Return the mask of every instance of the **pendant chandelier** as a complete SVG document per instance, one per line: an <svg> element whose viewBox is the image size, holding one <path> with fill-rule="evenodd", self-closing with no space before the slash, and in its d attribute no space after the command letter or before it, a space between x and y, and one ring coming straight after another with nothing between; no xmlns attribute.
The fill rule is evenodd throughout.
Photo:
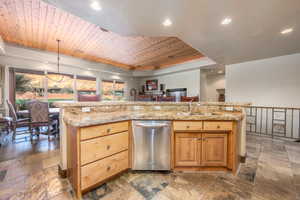
<svg viewBox="0 0 300 200"><path fill-rule="evenodd" d="M61 74L60 73L60 41L59 39L55 40L57 41L57 73L51 75L50 73L50 76L47 72L46 75L46 77L52 81L59 83L63 81L65 76Z"/></svg>

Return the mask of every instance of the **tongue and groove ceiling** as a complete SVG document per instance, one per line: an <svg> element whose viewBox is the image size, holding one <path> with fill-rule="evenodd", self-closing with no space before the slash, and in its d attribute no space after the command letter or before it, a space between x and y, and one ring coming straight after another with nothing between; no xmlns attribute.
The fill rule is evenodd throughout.
<svg viewBox="0 0 300 200"><path fill-rule="evenodd" d="M60 48L61 53L97 62L105 63L126 69L145 70L160 69L175 64L203 57L201 53L185 43L176 37L168 37L162 36L158 37L140 36L124 36L110 31L80 18L54 6L39 0L0 0L0 34L6 42L28 47L55 52L57 51L57 46L56 39L61 39Z"/></svg>
<svg viewBox="0 0 300 200"><path fill-rule="evenodd" d="M94 0L0 0L0 33L5 41L36 48L52 51L56 50L55 39L59 37L62 41L63 53L74 56L99 62L107 63L127 69L158 69L174 64L201 57L205 55L219 64L224 65L296 53L300 53L300 0L253 0L249 1L233 0L222 0L216 1L206 0ZM232 23L226 26L219 24L226 16L232 18ZM90 4L95 1L101 5L102 9L98 11L91 9ZM165 28L161 23L167 18L171 19L173 25ZM293 28L294 32L282 36L281 31L287 28Z"/></svg>

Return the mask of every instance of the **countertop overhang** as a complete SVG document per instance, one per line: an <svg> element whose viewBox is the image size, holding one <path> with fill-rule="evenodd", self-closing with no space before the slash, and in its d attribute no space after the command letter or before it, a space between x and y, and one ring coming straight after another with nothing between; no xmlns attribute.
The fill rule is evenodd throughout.
<svg viewBox="0 0 300 200"><path fill-rule="evenodd" d="M187 102L57 102L54 104L63 110L63 119L66 124L77 127L81 127L97 125L114 122L129 120L168 120L173 121L178 120L201 121L199 120L232 121L238 121L243 119L244 115L242 111L242 107L249 106L251 103L231 103L209 102L195 102L191 103ZM83 112L87 108L89 112ZM230 109L224 109L229 107L233 107Z"/></svg>
<svg viewBox="0 0 300 200"><path fill-rule="evenodd" d="M68 114L64 116L64 121L68 124L77 127L81 127L97 125L114 122L129 120L171 120L173 121L178 120L201 121L199 120L233 121L239 121L243 119L243 113L225 113L218 115L212 115L208 114L200 115L191 115L189 116L181 115L176 112L165 112L161 111L151 112L139 112L126 111L122 112L99 113L83 114L78 115L76 114Z"/></svg>
<svg viewBox="0 0 300 200"><path fill-rule="evenodd" d="M54 102L54 105L61 108L68 107L83 107L104 106L154 106L158 106L162 105L163 106L172 106L176 105L181 106L186 106L190 104L189 102L149 102L129 101L108 101L92 102L88 102L68 101L56 101L58 102ZM237 102L192 102L192 105L211 106L227 106L244 107L249 106L252 104L248 102L243 103Z"/></svg>

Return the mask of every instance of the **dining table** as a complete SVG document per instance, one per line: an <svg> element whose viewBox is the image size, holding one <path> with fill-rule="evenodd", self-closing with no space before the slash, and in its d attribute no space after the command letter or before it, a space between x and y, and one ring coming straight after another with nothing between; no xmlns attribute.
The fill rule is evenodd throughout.
<svg viewBox="0 0 300 200"><path fill-rule="evenodd" d="M49 108L49 117L53 120L57 120L58 124L59 127L59 118L60 108ZM17 115L23 117L23 118L27 118L31 117L29 115L29 110L21 110L17 112Z"/></svg>

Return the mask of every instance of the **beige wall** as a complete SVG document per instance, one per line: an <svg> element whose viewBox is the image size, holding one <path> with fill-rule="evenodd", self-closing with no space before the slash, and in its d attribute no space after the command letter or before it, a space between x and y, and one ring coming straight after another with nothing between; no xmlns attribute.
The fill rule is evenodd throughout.
<svg viewBox="0 0 300 200"><path fill-rule="evenodd" d="M299 95L300 80L299 76L300 72L300 54L293 54L291 55L283 56L266 59L258 60L226 66L226 85L227 101L232 102L251 102L256 105L275 106L300 107L300 93Z"/></svg>
<svg viewBox="0 0 300 200"><path fill-rule="evenodd" d="M224 89L225 87L226 80L225 79L225 74L211 74L202 71L201 74L201 82L200 89L201 87L200 100L203 101L214 101L212 102L218 101L218 96L217 89Z"/></svg>

